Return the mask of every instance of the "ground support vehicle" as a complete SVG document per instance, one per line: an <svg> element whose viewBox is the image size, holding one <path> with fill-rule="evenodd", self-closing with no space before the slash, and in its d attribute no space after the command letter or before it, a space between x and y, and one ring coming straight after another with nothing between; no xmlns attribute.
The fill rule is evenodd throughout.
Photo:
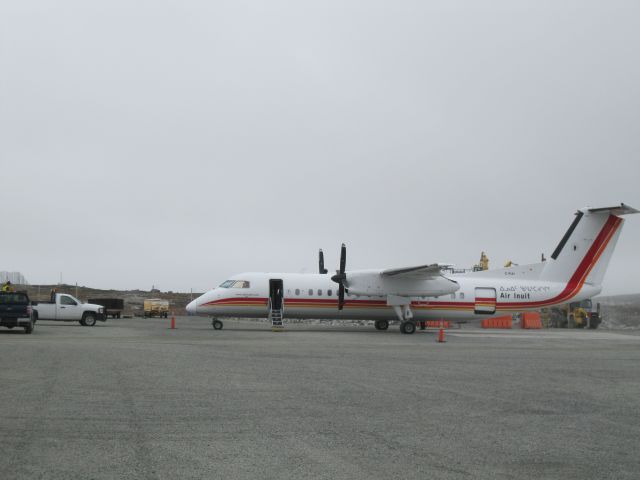
<svg viewBox="0 0 640 480"><path fill-rule="evenodd" d="M35 320L31 304L28 295L24 292L0 292L0 325L12 329L15 327L23 327L26 334L31 334L35 326Z"/></svg>
<svg viewBox="0 0 640 480"><path fill-rule="evenodd" d="M56 293L50 302L33 302L34 315L36 319L62 321L77 321L84 326L94 326L97 320L105 321L104 307L100 305L88 303L83 303L71 295Z"/></svg>
<svg viewBox="0 0 640 480"><path fill-rule="evenodd" d="M555 328L583 328L596 329L601 323L600 305L598 302L595 307L590 298L582 301L565 304L550 309L550 322L549 326Z"/></svg>
<svg viewBox="0 0 640 480"><path fill-rule="evenodd" d="M99 299L96 298L92 299L88 299L88 303L100 305L104 307L104 313L107 319L110 315L112 318L121 318L121 315L124 309L124 300L117 298L101 298Z"/></svg>
<svg viewBox="0 0 640 480"><path fill-rule="evenodd" d="M169 310L169 301L162 299L145 299L144 302L144 317L153 317L168 318Z"/></svg>

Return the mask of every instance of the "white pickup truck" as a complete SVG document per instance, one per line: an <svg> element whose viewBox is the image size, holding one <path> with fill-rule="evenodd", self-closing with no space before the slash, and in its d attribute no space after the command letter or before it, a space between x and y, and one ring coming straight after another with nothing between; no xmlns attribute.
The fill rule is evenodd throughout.
<svg viewBox="0 0 640 480"><path fill-rule="evenodd" d="M47 302L33 302L32 306L35 319L42 320L71 321L77 321L84 326L94 326L97 320L105 321L104 307L96 304L83 303L71 295L55 293L55 301Z"/></svg>

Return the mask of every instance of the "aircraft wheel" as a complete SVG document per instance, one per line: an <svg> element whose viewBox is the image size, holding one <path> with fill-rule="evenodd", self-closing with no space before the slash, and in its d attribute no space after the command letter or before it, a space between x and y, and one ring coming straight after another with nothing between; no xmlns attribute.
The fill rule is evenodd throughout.
<svg viewBox="0 0 640 480"><path fill-rule="evenodd" d="M376 320L374 324L376 330L387 330L389 326L389 321L387 320Z"/></svg>
<svg viewBox="0 0 640 480"><path fill-rule="evenodd" d="M416 324L412 321L405 321L400 324L400 329L401 333L407 334L411 334L415 333L416 329Z"/></svg>
<svg viewBox="0 0 640 480"><path fill-rule="evenodd" d="M213 319L212 321L212 325L215 330L221 330L223 327L223 322L217 319Z"/></svg>

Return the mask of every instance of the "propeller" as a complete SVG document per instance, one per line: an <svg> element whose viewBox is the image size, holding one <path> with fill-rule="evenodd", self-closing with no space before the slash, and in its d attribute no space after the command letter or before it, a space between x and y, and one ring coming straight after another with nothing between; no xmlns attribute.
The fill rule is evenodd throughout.
<svg viewBox="0 0 640 480"><path fill-rule="evenodd" d="M324 255L322 249L320 249L319 252L319 273L322 274L326 274L329 272L328 271L324 266Z"/></svg>
<svg viewBox="0 0 640 480"><path fill-rule="evenodd" d="M346 279L345 269L346 265L346 247L343 242L341 249L339 269L335 272L337 273L331 277L331 280L338 283L339 287L338 292L338 309L342 311L344 304L345 287L344 283Z"/></svg>

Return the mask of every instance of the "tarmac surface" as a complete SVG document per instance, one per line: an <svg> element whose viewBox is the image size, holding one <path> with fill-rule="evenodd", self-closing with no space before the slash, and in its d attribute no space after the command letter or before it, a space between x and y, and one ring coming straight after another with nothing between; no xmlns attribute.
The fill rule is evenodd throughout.
<svg viewBox="0 0 640 480"><path fill-rule="evenodd" d="M86 328L76 323L39 322L32 336L0 327L0 449L0 478L5 479L216 479L247 478L274 479L505 479L524 478L567 479L639 478L640 464L640 335L599 331L487 331L471 328L448 331L445 344L437 344L435 330L402 336L394 326L384 333L369 327L333 327L294 325L282 333L272 333L267 324L248 321L226 321L224 330L214 332L208 319L179 317L176 330L168 329L168 319L115 319Z"/></svg>

